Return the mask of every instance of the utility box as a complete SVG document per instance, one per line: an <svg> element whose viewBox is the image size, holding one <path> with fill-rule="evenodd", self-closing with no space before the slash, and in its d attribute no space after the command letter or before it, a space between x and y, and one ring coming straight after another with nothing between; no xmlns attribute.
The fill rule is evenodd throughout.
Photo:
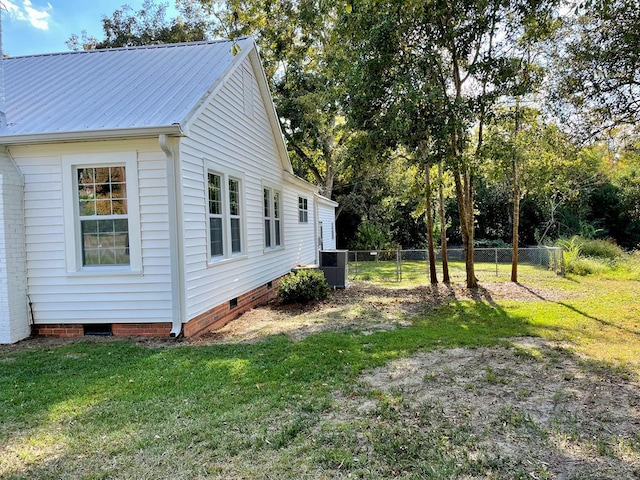
<svg viewBox="0 0 640 480"><path fill-rule="evenodd" d="M321 250L319 255L320 259L320 263L319 268L324 274L328 284L332 288L346 288L348 284L348 250Z"/></svg>

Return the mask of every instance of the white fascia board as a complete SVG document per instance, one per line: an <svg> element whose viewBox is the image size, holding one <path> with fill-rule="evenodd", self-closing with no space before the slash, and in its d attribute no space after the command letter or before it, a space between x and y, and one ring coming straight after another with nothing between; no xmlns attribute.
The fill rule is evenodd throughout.
<svg viewBox="0 0 640 480"><path fill-rule="evenodd" d="M293 184L308 191L312 191L314 195L319 195L320 188L310 182L287 171L283 171L283 181Z"/></svg>
<svg viewBox="0 0 640 480"><path fill-rule="evenodd" d="M62 132L31 134L17 135L0 135L0 145L25 145L49 143L67 143L77 141L106 140L139 138L152 136L156 137L161 134L176 136L183 136L184 132L179 124L174 125L150 127L131 128L106 130L92 130L69 132Z"/></svg>
<svg viewBox="0 0 640 480"><path fill-rule="evenodd" d="M226 69L214 82L194 106L187 114L181 123L185 132L189 131L192 124L199 118L200 114L207 106L237 69L241 65L243 60L256 48L253 39L250 48L241 49L236 55L233 61L228 65Z"/></svg>
<svg viewBox="0 0 640 480"><path fill-rule="evenodd" d="M339 203L332 200L319 194L315 195L319 203L332 207L338 207Z"/></svg>

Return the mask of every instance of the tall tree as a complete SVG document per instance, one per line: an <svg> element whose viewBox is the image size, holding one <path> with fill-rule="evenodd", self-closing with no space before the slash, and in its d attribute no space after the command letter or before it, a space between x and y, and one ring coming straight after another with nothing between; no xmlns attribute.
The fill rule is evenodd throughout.
<svg viewBox="0 0 640 480"><path fill-rule="evenodd" d="M336 181L347 169L348 164L354 157L354 152L349 150L353 132L345 127L341 106L344 93L335 81L335 71L340 61L340 47L333 32L336 17L341 10L346 8L346 1L300 0L178 0L179 4L188 5L199 10L199 15L211 18L214 33L231 38L243 35L254 35L258 42L280 120L296 172L320 186L324 195L331 198Z"/></svg>
<svg viewBox="0 0 640 480"><path fill-rule="evenodd" d="M406 0L402 2L364 2L355 6L351 15L345 16L343 39L350 44L353 67L349 78L358 85L359 98L350 98L350 115L358 127L377 132L406 145L426 137L442 152L453 175L465 255L467 287L477 287L474 264L474 186L486 119L501 97L511 91L514 77L524 75L518 60L520 49L519 42L529 34L532 26L546 25L553 13L553 0L486 0L434 0L428 1ZM372 78L376 79L368 90L361 88Z"/></svg>
<svg viewBox="0 0 640 480"><path fill-rule="evenodd" d="M640 37L640 8L637 0L586 0L577 7L575 15L569 15L553 43L555 53L553 93L564 122L569 123L573 130L581 133L583 138L595 138L617 126L636 128L640 122Z"/></svg>
<svg viewBox="0 0 640 480"><path fill-rule="evenodd" d="M443 162L441 159L438 163L438 186L439 212L441 235L441 252L443 276L443 283L448 284L450 283L450 277L448 263L447 238L447 220L445 215L444 192L444 173Z"/></svg>
<svg viewBox="0 0 640 480"><path fill-rule="evenodd" d="M204 19L189 15L189 11L184 11L177 18L167 19L167 3L156 4L153 0L145 0L141 9L135 12L129 5L124 5L119 9L115 10L111 16L102 15L102 26L104 38L100 40L95 37L88 35L86 31L82 31L81 35L73 34L66 42L68 47L73 50L87 50L136 46L204 40L207 36L208 25Z"/></svg>

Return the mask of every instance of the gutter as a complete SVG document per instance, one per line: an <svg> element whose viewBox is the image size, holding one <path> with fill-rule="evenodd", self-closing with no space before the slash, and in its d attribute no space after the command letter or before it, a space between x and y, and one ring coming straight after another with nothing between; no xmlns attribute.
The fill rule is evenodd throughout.
<svg viewBox="0 0 640 480"><path fill-rule="evenodd" d="M182 336L183 317L183 284L182 280L183 272L181 250L181 237L182 227L179 216L179 194L180 190L177 159L174 148L166 134L160 134L158 139L160 147L165 154L166 161L168 203L169 236L170 252L171 284L172 312L172 328L169 335L175 338Z"/></svg>
<svg viewBox="0 0 640 480"><path fill-rule="evenodd" d="M148 127L95 130L28 134L0 135L0 144L7 145L12 145L54 143L77 141L123 139L137 138L161 135L183 136L184 134L180 124L177 123L172 125Z"/></svg>

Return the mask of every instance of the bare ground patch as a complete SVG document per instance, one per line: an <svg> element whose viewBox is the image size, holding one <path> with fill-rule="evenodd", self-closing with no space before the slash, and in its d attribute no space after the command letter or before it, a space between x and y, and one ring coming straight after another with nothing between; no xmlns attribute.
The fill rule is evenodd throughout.
<svg viewBox="0 0 640 480"><path fill-rule="evenodd" d="M517 338L502 346L470 349L460 348L424 353L395 361L362 377L362 392L356 395L337 397L338 407L326 418L325 431L340 429L341 425L366 425L355 433L360 443L354 454L372 458L378 463L387 451L390 458L395 456L398 473L403 470L403 459L429 458L429 454L420 451L428 448L443 470L435 473L441 475L455 474L455 478L640 479L640 386L626 378L575 356L561 346L536 338ZM377 471L391 468L378 464Z"/></svg>
<svg viewBox="0 0 640 480"><path fill-rule="evenodd" d="M554 301L567 297L567 293L544 288L506 282L487 283L475 290L467 289L463 284L442 284L405 288L382 287L368 283L355 281L346 289L333 291L328 300L308 306L298 305L280 305L276 302L251 310L222 328L196 339L194 343L232 343L255 342L269 335L283 334L296 342L311 334L326 331L358 330L364 333L387 330L409 325L412 316L423 314L440 305L457 300L481 300L489 302L500 300L535 301L539 300Z"/></svg>

